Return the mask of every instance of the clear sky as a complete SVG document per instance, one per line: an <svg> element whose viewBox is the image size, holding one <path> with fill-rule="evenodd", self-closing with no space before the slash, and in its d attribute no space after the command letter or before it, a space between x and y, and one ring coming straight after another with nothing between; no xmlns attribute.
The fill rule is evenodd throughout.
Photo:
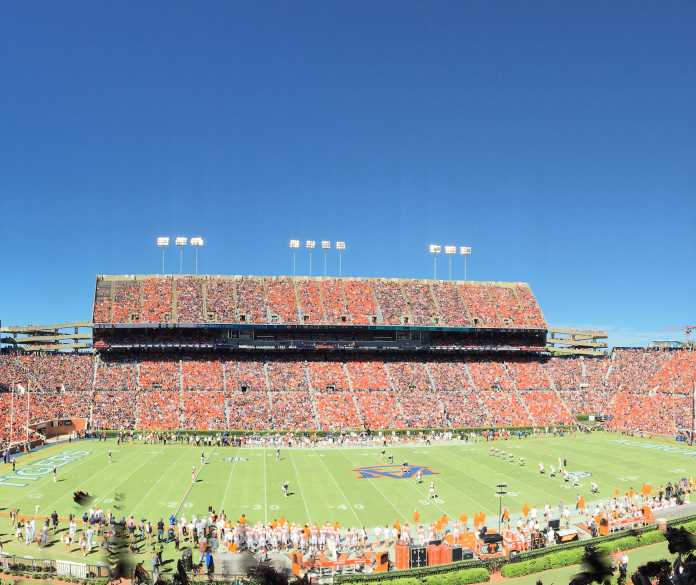
<svg viewBox="0 0 696 585"><path fill-rule="evenodd" d="M696 3L692 1L510 2L473 1L99 2L82 2L10 2L0 10L0 215L3 249L0 259L0 318L6 325L89 318L97 273L152 273L161 271L156 235L201 235L208 241L200 257L200 272L217 274L286 274L290 271L289 238L346 240L345 275L431 278L430 242L472 245L470 278L529 281L550 324L607 327L615 344L642 343L658 338L681 338L679 326L696 323ZM298 272L307 272L306 256L299 256ZM167 271L179 269L171 253ZM455 277L462 277L462 262L456 262ZM184 267L192 272L190 253Z"/></svg>

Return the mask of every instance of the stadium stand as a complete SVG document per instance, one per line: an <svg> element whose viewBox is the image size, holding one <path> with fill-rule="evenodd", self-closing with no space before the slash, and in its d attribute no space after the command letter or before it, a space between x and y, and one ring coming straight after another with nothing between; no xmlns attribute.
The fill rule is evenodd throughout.
<svg viewBox="0 0 696 585"><path fill-rule="evenodd" d="M118 391L95 391L92 403L92 408L91 423L93 428L98 429L134 429L136 425L136 413L134 407L134 399L137 404L137 394L134 392Z"/></svg>
<svg viewBox="0 0 696 585"><path fill-rule="evenodd" d="M182 407L181 420L183 428L189 429L208 430L224 430L228 428L225 404L224 393L220 391L200 391L196 392L186 391L182 395Z"/></svg>
<svg viewBox="0 0 696 585"><path fill-rule="evenodd" d="M376 360L356 360L350 361L346 364L353 390L382 390L390 388L384 362Z"/></svg>
<svg viewBox="0 0 696 585"><path fill-rule="evenodd" d="M684 349L616 348L609 357L549 357L537 343L547 331L544 317L528 285L520 283L453 282L393 279L188 276L106 276L97 278L93 308L95 340L104 341L97 354L24 353L4 350L0 355L0 441L25 440L32 424L54 418L86 418L94 428L233 430L319 430L544 426L572 423L576 415L597 414L609 418L608 428L629 432L672 433L689 425L696 377L696 352ZM354 352L357 341L374 343L376 329L388 348L367 345ZM238 346L220 345L220 331L241 341ZM291 332L281 343L266 332L280 328ZM456 328L472 333L466 340L446 338ZM323 347L339 331L345 332L341 346ZM266 340L268 345L243 347L245 340ZM414 345L399 347L403 338ZM421 345L429 351L418 354Z"/></svg>
<svg viewBox="0 0 696 585"><path fill-rule="evenodd" d="M182 427L180 419L180 393L168 390L166 391L146 391L138 393L136 404L136 426L141 429L168 430L177 429Z"/></svg>
<svg viewBox="0 0 696 585"><path fill-rule="evenodd" d="M213 359L203 359L200 357L197 359L191 358L183 359L181 363L182 379L182 387L187 390L220 390L224 388L223 375L223 362Z"/></svg>
<svg viewBox="0 0 696 585"><path fill-rule="evenodd" d="M318 413L320 429L326 431L338 431L346 429L357 429L363 426L356 408L352 393L348 392L327 392L315 395L317 413Z"/></svg>
<svg viewBox="0 0 696 585"><path fill-rule="evenodd" d="M26 439L27 425L53 418L87 417L94 428L195 429L208 430L315 429L332 430L371 428L456 428L569 424L575 414L609 414L609 429L666 434L690 426L694 384L696 380L696 352L685 350L617 349L613 358L553 358L546 360L477 358L469 356L434 359L396 359L376 356L346 359L299 356L239 355L232 359L213 353L170 352L167 356L153 357L150 352L136 351L124 355L44 354L0 353L0 436L3 441ZM10 421L9 411L13 405L14 421ZM28 411L24 397L29 392ZM14 404L10 391L15 390Z"/></svg>
<svg viewBox="0 0 696 585"><path fill-rule="evenodd" d="M248 430L255 431L273 428L273 418L270 397L266 391L250 390L244 392L236 390L226 394L227 397L225 402L228 428L234 430Z"/></svg>
<svg viewBox="0 0 696 585"><path fill-rule="evenodd" d="M423 280L335 278L184 276L110 276L97 279L93 315L95 323L167 322L196 323L212 322L274 324L319 323L335 325L402 324L429 326L435 325L499 328L547 329L542 313L528 285L520 283L448 283Z"/></svg>

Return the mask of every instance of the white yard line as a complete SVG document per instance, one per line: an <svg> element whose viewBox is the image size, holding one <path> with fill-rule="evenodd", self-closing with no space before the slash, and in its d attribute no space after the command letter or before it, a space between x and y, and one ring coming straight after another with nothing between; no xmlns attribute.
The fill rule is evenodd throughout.
<svg viewBox="0 0 696 585"><path fill-rule="evenodd" d="M139 503L131 510L130 514L135 516L135 512L145 501L146 503L147 497L152 491L165 477L169 477L167 473L162 473L160 477L151 487L141 498ZM176 460L168 467L168 471L172 470L178 462L187 452L184 450ZM178 509L177 512L178 515Z"/></svg>
<svg viewBox="0 0 696 585"><path fill-rule="evenodd" d="M383 498L393 509L402 519L408 522L408 518L399 511L399 510L389 498L387 498L383 491L379 488L376 482L378 480L365 479ZM349 459L344 453L342 453L343 457L349 462L351 466L357 465Z"/></svg>
<svg viewBox="0 0 696 585"><path fill-rule="evenodd" d="M228 492L231 482L232 476L238 461L238 456L235 456L234 461L232 467L229 472L228 478L223 496L219 509L221 512L224 508L224 503L227 497Z"/></svg>
<svg viewBox="0 0 696 585"><path fill-rule="evenodd" d="M112 490L108 492L103 496L98 497L95 501L95 503L104 500L108 494L115 494L120 486L130 482L131 478L140 471L143 467L147 465L155 455L151 455L150 457L141 464L123 481L117 484ZM93 478L99 477L95 475Z"/></svg>
<svg viewBox="0 0 696 585"><path fill-rule="evenodd" d="M264 448L262 453L264 464L264 523L267 523L268 513L267 515L268 507L267 482L267 462L266 449Z"/></svg>
<svg viewBox="0 0 696 585"><path fill-rule="evenodd" d="M300 478L296 465L292 456L292 452L288 451L289 455L295 474L298 484L298 489L302 498L307 516L309 522L311 523L312 521L307 502L305 496L304 498L304 493L301 487L301 483Z"/></svg>
<svg viewBox="0 0 696 585"><path fill-rule="evenodd" d="M330 470L328 466L324 461L323 457L319 457L320 460L324 467L336 486L336 487L347 504L350 508L359 525L363 524L357 514L346 495L333 475Z"/></svg>

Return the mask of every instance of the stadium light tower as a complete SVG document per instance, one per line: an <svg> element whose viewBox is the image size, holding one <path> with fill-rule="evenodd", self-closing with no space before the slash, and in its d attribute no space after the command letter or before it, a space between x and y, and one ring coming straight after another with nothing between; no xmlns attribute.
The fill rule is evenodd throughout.
<svg viewBox="0 0 696 585"><path fill-rule="evenodd" d="M156 237L156 245L161 249L162 263L162 274L165 274L165 249L169 246L170 242L170 237Z"/></svg>
<svg viewBox="0 0 696 585"><path fill-rule="evenodd" d="M198 275L198 249L204 246L204 241L202 237L192 237L190 240L190 246L194 247L195 255L195 274Z"/></svg>
<svg viewBox="0 0 696 585"><path fill-rule="evenodd" d="M300 248L300 241L297 239L291 239L289 242L289 247L291 251L292 259L292 271L294 277L296 274L296 250Z"/></svg>
<svg viewBox="0 0 696 585"><path fill-rule="evenodd" d="M175 238L175 245L179 248L180 254L180 269L179 273L181 274L183 271L183 260L184 248L188 243L188 238L180 236Z"/></svg>
<svg viewBox="0 0 696 585"><path fill-rule="evenodd" d="M335 247L338 252L339 256L339 276L343 275L342 274L342 257L343 253L346 249L346 245L345 241L338 241L335 243Z"/></svg>
<svg viewBox="0 0 696 585"><path fill-rule="evenodd" d="M452 278L452 255L455 255L457 251L457 247L453 245L444 245L444 252L446 256L447 254L448 260L448 268L449 280L453 279Z"/></svg>
<svg viewBox="0 0 696 585"><path fill-rule="evenodd" d="M309 257L309 275L311 278L312 274L312 252L313 250L316 246L316 241L312 240L307 240L305 243L305 247L308 251Z"/></svg>
<svg viewBox="0 0 696 585"><path fill-rule="evenodd" d="M326 240L322 241L321 242L321 246L323 254L324 270L324 276L327 276L327 256L328 252L331 248L331 242Z"/></svg>
<svg viewBox="0 0 696 585"><path fill-rule="evenodd" d="M460 246L459 250L460 254L460 255L464 256L464 279L466 282L467 278L467 258L471 255L472 249L471 247L467 246Z"/></svg>
<svg viewBox="0 0 696 585"><path fill-rule="evenodd" d="M442 246L438 244L429 244L429 252L433 255L434 267L434 279L437 280L437 256L442 252Z"/></svg>

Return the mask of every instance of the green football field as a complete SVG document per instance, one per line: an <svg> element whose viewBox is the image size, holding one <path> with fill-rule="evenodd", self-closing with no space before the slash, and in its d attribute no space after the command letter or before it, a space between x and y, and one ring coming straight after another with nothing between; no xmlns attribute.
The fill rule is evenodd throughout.
<svg viewBox="0 0 696 585"><path fill-rule="evenodd" d="M398 465L386 467L379 448L281 449L279 462L273 449L219 447L206 449L207 463L200 467L201 449L175 445L160 446L89 441L59 445L19 458L15 475L6 464L0 471L0 506L4 511L17 506L22 514L79 513L71 495L78 489L88 492L104 510L112 509L119 500L121 513L155 521L174 513L188 517L206 513L209 506L234 518L246 513L249 522L268 521L281 516L294 523L338 521L344 526L391 524L397 520L411 522L416 509L424 523L446 514L451 518L484 511L492 524L499 508L494 486L505 483L509 492L503 502L515 515L526 502L531 506L574 504L577 494L583 494L588 502L598 499L590 493L590 480L600 486L600 498L608 498L616 487L622 493L632 487L637 491L644 482L656 486L681 477L696 475L696 451L678 442L630 438L604 433L556 438L532 438L487 443L397 447L388 449L396 465L404 462L425 468L423 483L419 485L414 477L401 479ZM566 458L570 472L582 472L579 488L538 473L538 463L557 465L558 457ZM488 455L491 444L526 460L525 467ZM434 481L439 497L433 501L428 496L429 481ZM50 470L56 460L61 463L55 483ZM291 494L285 498L280 487L288 480ZM199 472L195 484L190 481L194 465ZM108 462L107 450L113 451L113 463Z"/></svg>

